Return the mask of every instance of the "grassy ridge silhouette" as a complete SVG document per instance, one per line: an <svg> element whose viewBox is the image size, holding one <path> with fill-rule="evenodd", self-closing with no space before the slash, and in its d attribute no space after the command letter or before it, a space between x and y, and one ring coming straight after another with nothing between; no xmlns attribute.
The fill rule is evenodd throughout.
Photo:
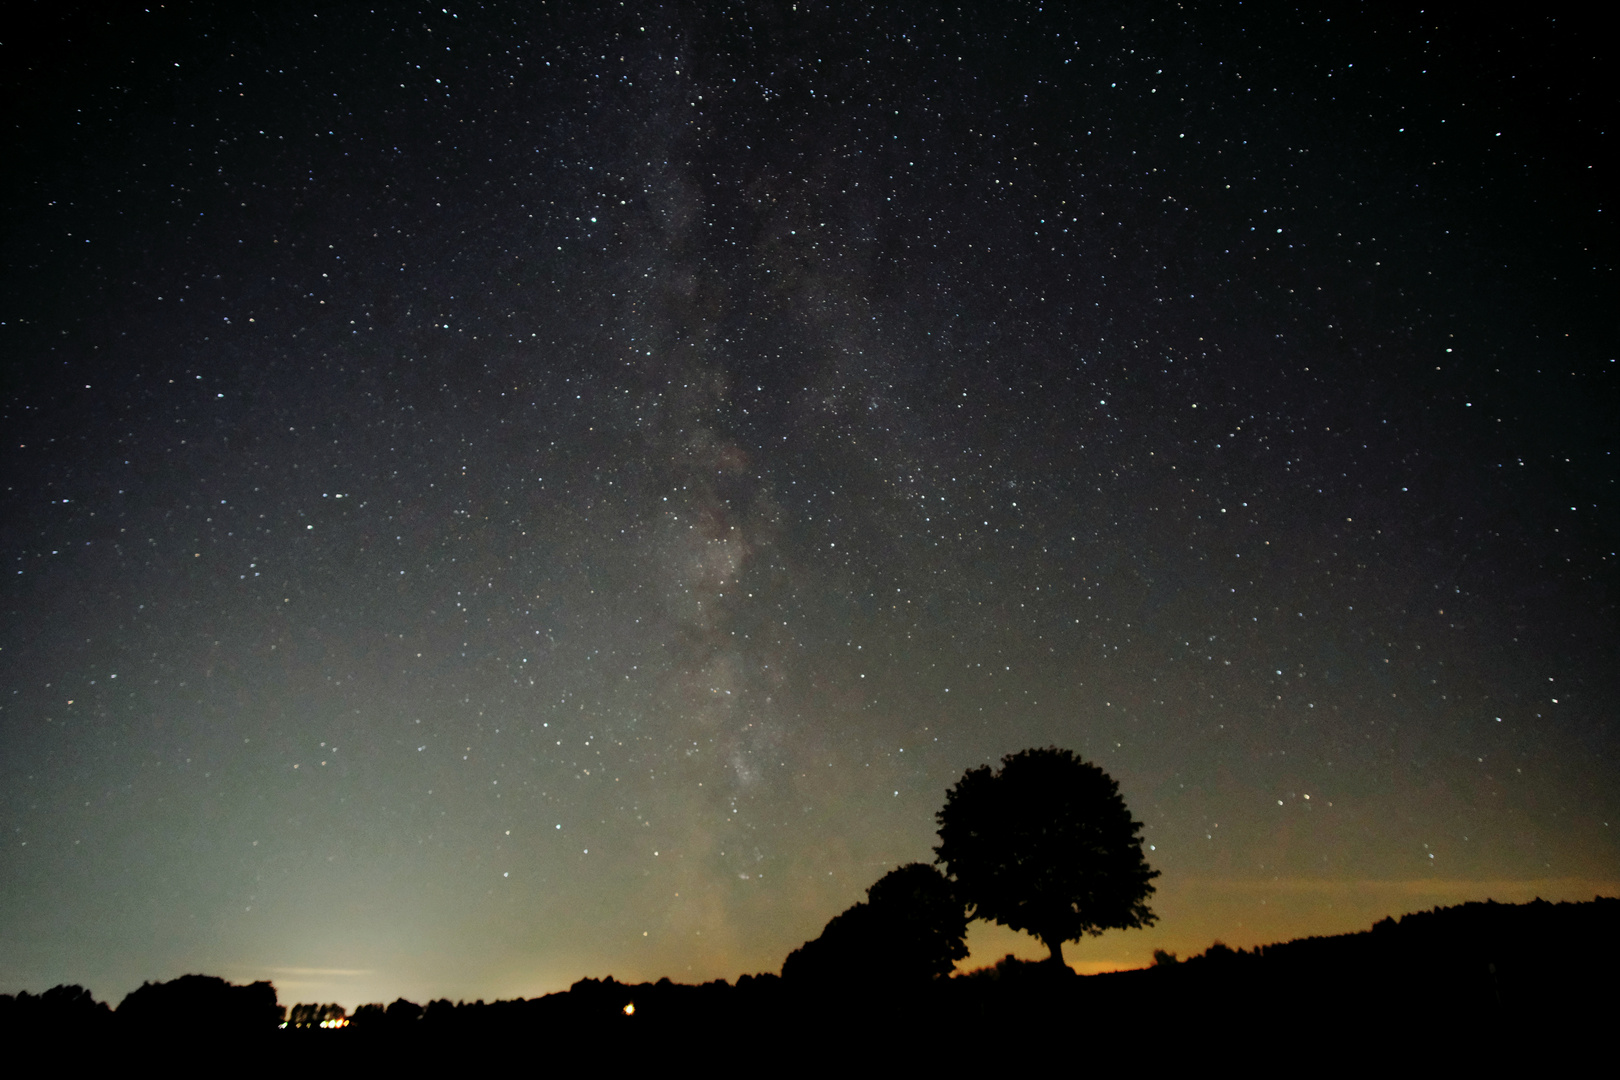
<svg viewBox="0 0 1620 1080"><path fill-rule="evenodd" d="M370 1004L345 1017L338 1006L295 1006L290 1016L349 1021L342 1027L293 1024L268 983L235 986L213 977L193 975L140 987L112 1010L79 986L0 996L0 1034L15 1040L204 1030L217 1037L315 1047L463 1045L469 1040L590 1039L601 1045L650 1049L703 1032L725 1031L732 1042L767 1044L814 1034L822 1049L919 1030L1106 1030L1118 1038L1139 1037L1170 1023L1185 1031L1261 1025L1276 1037L1305 1039L1356 1031L1362 1043L1424 1031L1470 1032L1499 1041L1517 1032L1603 1030L1583 1024L1611 1016L1620 996L1613 977L1620 954L1620 899L1599 897L1584 903L1470 903L1384 919L1366 931L1235 950L1219 943L1185 961L1161 952L1150 968L1083 977L1050 963L1006 959L989 968L922 981L889 982L860 967L843 980L755 975L697 985L582 979L565 991L527 1000Z"/></svg>

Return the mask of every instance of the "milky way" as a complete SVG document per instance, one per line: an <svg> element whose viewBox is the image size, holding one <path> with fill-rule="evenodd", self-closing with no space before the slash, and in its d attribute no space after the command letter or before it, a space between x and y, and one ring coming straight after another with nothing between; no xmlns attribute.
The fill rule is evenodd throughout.
<svg viewBox="0 0 1620 1080"><path fill-rule="evenodd" d="M284 1001L536 995L586 975L697 980L770 969L894 865L932 857L935 812L962 771L1036 744L1070 747L1117 778L1160 871L1157 928L1111 934L1070 951L1081 970L1144 964L1151 952L1358 929L1382 915L1468 899L1584 898L1617 888L1613 252L1595 33L1563 19L1482 28L1408 12L1257 16L1227 5L846 9L777 5L573 6L68 15L36 41L11 40L0 349L5 357L0 665L0 990L81 982L105 998L186 971L275 980ZM1039 944L978 928L972 965Z"/></svg>

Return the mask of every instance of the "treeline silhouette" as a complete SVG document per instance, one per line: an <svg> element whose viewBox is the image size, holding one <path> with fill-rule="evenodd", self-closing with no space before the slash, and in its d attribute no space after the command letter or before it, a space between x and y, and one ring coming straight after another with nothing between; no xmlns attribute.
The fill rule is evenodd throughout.
<svg viewBox="0 0 1620 1080"><path fill-rule="evenodd" d="M306 1047L464 1045L470 1040L586 1038L594 1044L647 1049L721 1032L733 1043L768 1045L787 1037L810 1049L890 1038L907 1031L1107 1032L1114 1039L1144 1038L1167 1025L1183 1032L1262 1028L1273 1041L1354 1034L1357 1047L1435 1031L1496 1039L1553 1030L1579 1033L1583 1023L1605 1024L1620 1000L1615 978L1620 952L1620 899L1599 897L1588 903L1468 904L1384 919L1367 931L1236 950L1219 943L1184 961L1161 951L1150 968L1083 977L1053 963L1006 958L991 967L949 976L894 982L855 962L839 973L826 963L785 965L786 975L764 974L697 985L582 979L566 991L527 1000L369 1004L348 1015L337 1005L280 1006L269 982L236 987L219 978L191 975L133 990L113 1011L79 986L59 986L38 994L0 995L0 1032L9 1039L184 1030Z"/></svg>
<svg viewBox="0 0 1620 1080"><path fill-rule="evenodd" d="M126 995L115 1011L94 999L90 991L78 985L59 985L39 994L0 995L0 1032L12 1038L45 1035L59 1036L72 1033L103 1034L186 1029L217 1036L252 1036L275 1032L286 1014L271 983L263 981L238 986L218 977L192 974L164 983L147 983Z"/></svg>

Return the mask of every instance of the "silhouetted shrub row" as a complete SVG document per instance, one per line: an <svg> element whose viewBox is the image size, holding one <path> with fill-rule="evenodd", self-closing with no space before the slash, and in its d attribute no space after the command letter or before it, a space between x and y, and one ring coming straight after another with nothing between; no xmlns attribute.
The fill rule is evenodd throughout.
<svg viewBox="0 0 1620 1080"><path fill-rule="evenodd" d="M900 986L872 977L857 965L841 982L823 968L808 979L762 975L696 985L582 979L567 991L529 1000L461 1003L435 999L424 1007L408 1001L361 1006L344 1029L319 1029L319 1021L343 1018L339 1006L295 1005L279 1038L314 1040L308 1045L394 1043L587 1034L612 1040L606 1045L657 1047L676 1040L718 1036L764 1040L815 1033L813 1045L926 1026L938 1030L1108 1030L1120 1038L1145 1037L1154 1025L1207 1026L1262 1023L1273 1033L1391 1033L1402 1029L1532 1031L1610 1015L1620 999L1613 974L1620 959L1620 899L1599 898L1589 903L1469 904L1387 919L1360 933L1302 939L1246 951L1217 944L1185 962L1160 952L1152 968L1086 977L1051 963L1005 959L992 968ZM126 997L114 1013L79 986L56 987L41 994L0 995L0 1031L11 1037L98 1030L195 1031L241 1035L274 1033L284 1014L269 983L239 986L193 974L164 984L146 984Z"/></svg>
<svg viewBox="0 0 1620 1080"><path fill-rule="evenodd" d="M36 997L25 991L16 996L0 995L0 1032L16 1035L71 1032L132 1031L206 1034L213 1036L239 1036L274 1032L285 1016L272 984L263 981L237 986L217 977L192 974L164 983L147 983L125 996L115 1013L104 1003L94 1001L90 991L77 985L55 987Z"/></svg>

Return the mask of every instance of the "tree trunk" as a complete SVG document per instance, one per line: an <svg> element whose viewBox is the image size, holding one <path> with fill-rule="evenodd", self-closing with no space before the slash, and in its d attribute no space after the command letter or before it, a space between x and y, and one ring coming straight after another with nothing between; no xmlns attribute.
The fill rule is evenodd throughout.
<svg viewBox="0 0 1620 1080"><path fill-rule="evenodd" d="M1066 967L1062 951L1063 942L1062 938L1042 936L1042 940L1050 950L1049 962L1060 967Z"/></svg>

